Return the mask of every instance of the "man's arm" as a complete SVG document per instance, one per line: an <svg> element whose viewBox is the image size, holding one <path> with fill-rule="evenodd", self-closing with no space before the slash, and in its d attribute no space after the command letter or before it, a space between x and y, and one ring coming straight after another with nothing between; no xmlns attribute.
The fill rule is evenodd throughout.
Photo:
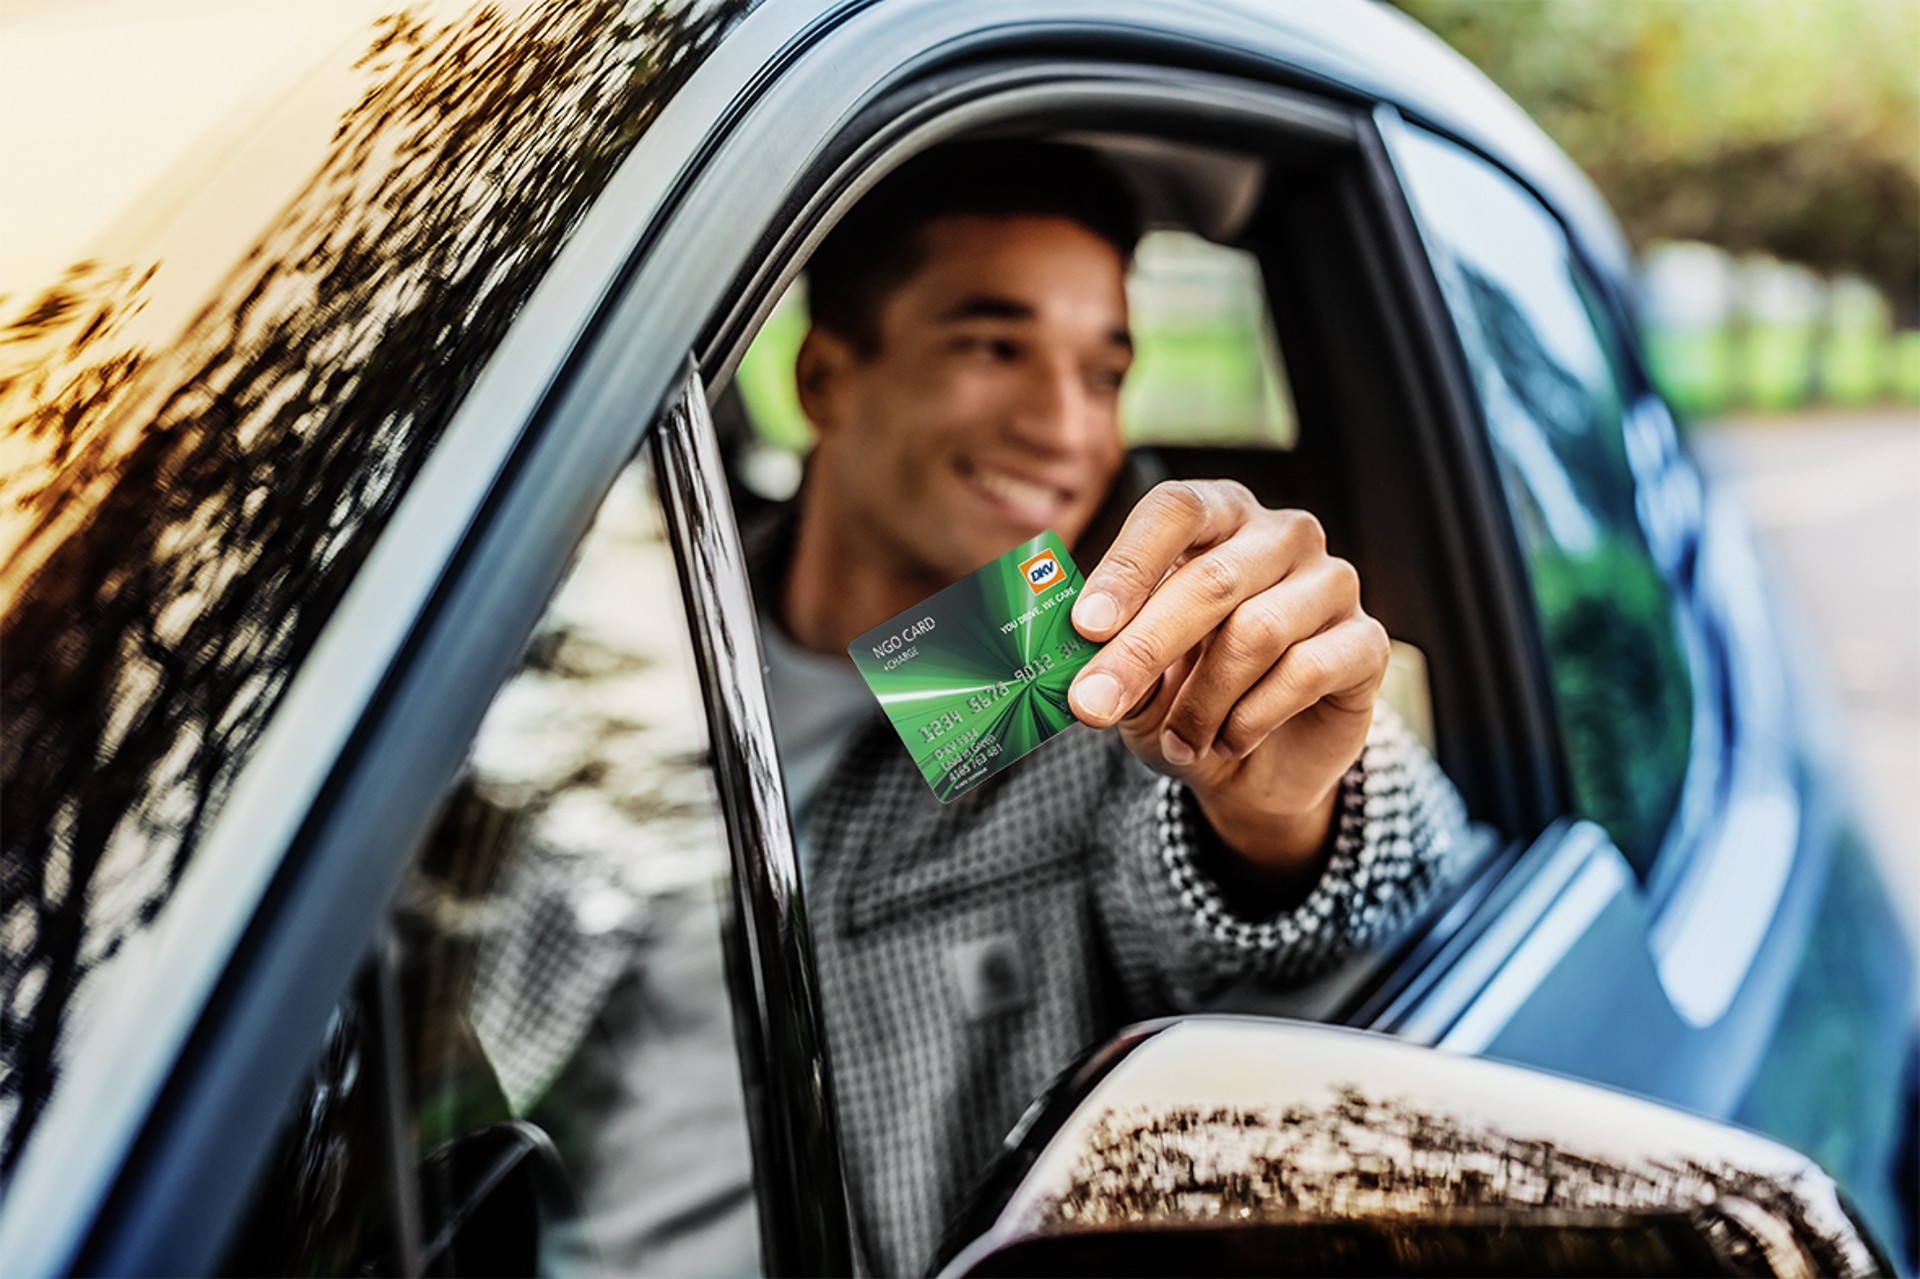
<svg viewBox="0 0 1920 1279"><path fill-rule="evenodd" d="M1270 881L1241 874L1242 861L1223 851L1188 787L1170 777L1154 777L1127 759L1100 829L1094 891L1131 1016L1146 1016L1193 1008L1227 986L1243 983L1277 986L1308 980L1362 949L1388 944L1459 871L1461 855L1471 846L1463 803L1434 760L1384 704L1375 713L1363 753L1336 783L1336 814L1312 881L1277 893Z"/></svg>

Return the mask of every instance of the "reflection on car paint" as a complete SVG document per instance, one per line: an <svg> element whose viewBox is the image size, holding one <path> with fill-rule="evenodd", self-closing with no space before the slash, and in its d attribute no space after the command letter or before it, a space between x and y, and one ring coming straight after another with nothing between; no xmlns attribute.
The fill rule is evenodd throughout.
<svg viewBox="0 0 1920 1279"><path fill-rule="evenodd" d="M1595 291L1556 220L1527 193L1453 144L1418 129L1407 129L1400 143L1408 188L1428 234L1435 270L1455 319L1534 588L1573 788L1581 814L1601 824L1643 877L1660 853L1681 796L1694 745L1692 672L1675 597L1639 519L1642 511L1621 382ZM1674 530L1662 527L1661 547L1670 550Z"/></svg>
<svg viewBox="0 0 1920 1279"><path fill-rule="evenodd" d="M0 642L8 656L0 696L8 731L0 750L0 878L10 904L0 929L0 1051L0 1170L10 1169L53 1090L84 992L130 936L159 916L285 688L389 513L565 236L622 157L744 3L570 4L549 0L510 15L492 7L445 21L409 8L376 22L357 69L365 85L299 192L258 239L233 241L236 263L176 340L133 343L127 332L167 262L80 263L5 324L2 346L39 353L38 371L0 386L7 465L0 473Z"/></svg>

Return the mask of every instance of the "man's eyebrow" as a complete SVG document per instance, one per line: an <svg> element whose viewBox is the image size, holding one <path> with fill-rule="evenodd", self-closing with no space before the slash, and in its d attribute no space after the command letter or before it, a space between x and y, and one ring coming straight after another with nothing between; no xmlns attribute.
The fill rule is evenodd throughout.
<svg viewBox="0 0 1920 1279"><path fill-rule="evenodd" d="M962 299L937 317L937 323L951 323L980 318L1001 319L1032 319L1037 316L1033 307L1016 299L1002 295L972 294Z"/></svg>
<svg viewBox="0 0 1920 1279"><path fill-rule="evenodd" d="M981 318L1017 320L1028 320L1036 318L1036 312L1032 306L1017 299L1000 295L974 294L966 297L937 316L936 323L946 324ZM1135 347L1130 331L1124 327L1116 327L1108 332L1108 341L1131 353Z"/></svg>

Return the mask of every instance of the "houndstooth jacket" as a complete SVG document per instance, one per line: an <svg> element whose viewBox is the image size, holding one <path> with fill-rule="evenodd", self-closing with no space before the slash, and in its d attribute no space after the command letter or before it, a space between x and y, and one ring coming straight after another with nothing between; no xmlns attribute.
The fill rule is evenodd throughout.
<svg viewBox="0 0 1920 1279"><path fill-rule="evenodd" d="M850 742L815 796L809 819L810 868L805 888L847 1171L867 1266L880 1275L925 1271L943 1230L1023 1109L1078 1053L1132 1021L1195 1008L1230 986L1295 984L1394 934L1446 881L1465 833L1464 805L1436 764L1385 705L1379 706L1362 755L1341 781L1331 857L1319 882L1297 906L1266 918L1245 918L1204 869L1207 831L1187 789L1143 766L1114 734L1075 725L1021 764L947 804L938 802L878 709ZM749 538L761 599L779 598L764 586L784 569L779 536Z"/></svg>

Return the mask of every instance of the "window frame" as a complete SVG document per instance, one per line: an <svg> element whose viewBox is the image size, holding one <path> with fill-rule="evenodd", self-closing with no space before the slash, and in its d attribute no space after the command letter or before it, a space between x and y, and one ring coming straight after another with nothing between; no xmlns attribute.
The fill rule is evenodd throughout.
<svg viewBox="0 0 1920 1279"><path fill-rule="evenodd" d="M732 899L723 925L738 1049L746 1085L754 1148L753 1168L768 1272L850 1273L853 1262L851 1221L832 1111L831 1076L813 981L812 946L802 902L798 857L777 752L746 562L735 523L704 382L692 358L645 444L667 521L707 713L709 748L729 843Z"/></svg>
<svg viewBox="0 0 1920 1279"><path fill-rule="evenodd" d="M1664 845L1645 876L1635 875L1611 840L1591 822L1562 820L1525 855L1461 932L1467 944L1435 963L1433 975L1456 989L1383 1010L1384 1028L1423 1033L1465 1051L1493 1051L1712 1114L1729 1115L1764 1052L1826 873L1834 817L1808 785L1796 737L1789 677L1773 634L1758 564L1741 520L1704 487L1666 404L1645 374L1625 272L1609 268L1584 226L1551 193L1459 132L1409 113L1411 121L1464 150L1531 198L1564 235L1570 256L1601 302L1588 315L1619 380L1625 414L1658 413L1659 449L1650 471L1679 512L1662 532L1673 544L1653 556L1691 633L1678 638L1705 659L1692 671L1696 724L1709 717L1713 731L1697 736ZM1611 1015L1575 1034L1543 1013L1572 983ZM1409 238L1411 269L1438 295L1431 262L1417 233ZM1636 1018L1631 1048L1616 1050L1608 1041L1623 1014ZM1705 811L1687 814L1687 794L1698 786ZM1383 134L1399 126L1399 112L1382 108ZM1465 371L1465 358L1449 319L1453 360ZM1551 868L1564 883L1556 890L1543 872Z"/></svg>
<svg viewBox="0 0 1920 1279"><path fill-rule="evenodd" d="M1311 293L1329 308L1364 311L1390 351L1402 389L1400 405L1420 446L1416 457L1390 467L1435 510L1445 537L1447 612L1466 636L1435 671L1448 680L1456 715L1502 745L1483 759L1480 782L1500 826L1519 837L1462 884L1445 909L1337 1006L1331 1018L1361 1025L1392 1025L1404 1016L1410 991L1483 933L1531 881L1569 859L1586 859L1596 831L1567 819L1567 785L1552 714L1546 661L1520 547L1499 499L1496 463L1480 423L1463 363L1449 358L1452 323L1379 132L1379 104L1349 101L1321 86L1274 85L1181 65L1177 52L1162 48L1163 61L1132 49L1124 59L1016 60L967 68L937 82L903 87L910 108L894 112L884 97L867 113L883 116L875 141L861 138L855 121L816 167L809 196L790 196L784 221L735 284L733 307L709 325L698 362L713 396L723 392L752 338L832 222L874 181L875 169L958 131L1086 105L1088 85L1124 83L1124 105L1146 123L1143 132L1163 131L1175 111L1222 111L1253 133L1316 127L1354 148L1359 159L1335 195L1357 226L1340 285L1358 283L1367 300L1352 307L1322 278ZM1299 325L1312 303L1288 310L1275 306L1277 264L1267 246L1246 244L1262 266L1270 318ZM1309 392L1295 382L1298 333L1279 335L1302 429L1307 427ZM1360 386L1312 391L1351 415ZM1226 108L1209 91L1241 98ZM1481 702L1494 709L1476 716L1464 712Z"/></svg>
<svg viewBox="0 0 1920 1279"><path fill-rule="evenodd" d="M1436 524L1447 537L1448 580L1465 599L1448 617L1468 634L1450 663L1456 721L1476 722L1467 708L1480 701L1496 706L1486 737L1507 744L1505 751L1479 770L1478 791L1491 796L1503 828L1535 834L1564 811L1565 782L1544 698L1546 668L1516 541L1504 519L1486 514L1498 480L1462 374L1434 335L1452 331L1442 300L1422 293L1418 239L1369 115L1371 104L1348 102L1335 93L1260 82L1180 65L1173 48L1160 63L1133 49L1125 59L1010 60L1010 65L970 67L940 81L903 88L911 109L896 111L876 141L859 141L856 120L816 167L811 196L790 198L780 230L763 243L734 289L735 304L708 326L698 351L709 389L724 392L753 335L831 224L874 180L876 166L964 129L1019 121L1046 112L1082 110L1101 94L1108 130L1124 130L1127 111L1151 133L1182 112L1212 112L1216 121L1254 131L1312 130L1357 148L1362 162L1337 195L1374 241L1356 235L1346 284L1359 283L1408 392L1398 398L1421 448L1420 464L1397 467L1403 480L1435 503ZM1313 306L1275 307L1275 262L1266 246L1244 245L1260 261L1271 319L1280 324ZM1324 410L1356 415L1357 388L1320 392ZM1309 292L1329 308L1353 309L1322 279ZM1289 381L1306 373L1293 358L1299 336L1281 334ZM1446 474L1447 483L1427 483L1427 470ZM893 105L883 98L869 114Z"/></svg>
<svg viewBox="0 0 1920 1279"><path fill-rule="evenodd" d="M1558 239L1570 277L1567 295L1577 311L1584 339L1602 362L1600 376L1612 392L1614 411L1600 415L1613 423L1599 428L1604 436L1617 434L1627 488L1635 509L1624 526L1637 541L1638 559L1655 575L1665 604L1666 637L1682 663L1679 683L1666 686L1681 696L1689 716L1697 718L1702 674L1694 668L1699 655L1685 630L1688 600L1666 564L1660 562L1643 519L1643 479L1630 457L1633 414L1638 406L1604 291L1575 247L1567 227L1530 189L1484 159L1429 131L1425 138L1453 148L1458 162L1515 200L1532 224ZM1656 826L1628 846L1638 881L1649 881L1685 818L1683 791L1700 783L1697 744L1701 723L1690 723L1684 754L1677 769L1661 774L1661 780L1674 788ZM1560 752L1571 774L1576 759L1593 754L1565 715L1571 710L1565 680L1572 658L1545 639L1550 620L1538 561L1543 549L1537 544L1522 551L1529 561L1528 594L1538 615L1551 673ZM1459 228L1433 226L1434 255L1461 257ZM1553 432L1530 411L1524 414L1530 434L1563 465L1563 448L1551 439ZM1409 144L1397 156L1409 164L1418 153L1411 128L1402 131ZM1557 535L1543 534L1555 555L1566 555ZM1515 500L1510 484L1502 484L1509 512ZM1570 787L1573 803L1584 802L1576 787ZM1512 515L1518 542L1520 517ZM1463 323L1455 316L1456 334Z"/></svg>

